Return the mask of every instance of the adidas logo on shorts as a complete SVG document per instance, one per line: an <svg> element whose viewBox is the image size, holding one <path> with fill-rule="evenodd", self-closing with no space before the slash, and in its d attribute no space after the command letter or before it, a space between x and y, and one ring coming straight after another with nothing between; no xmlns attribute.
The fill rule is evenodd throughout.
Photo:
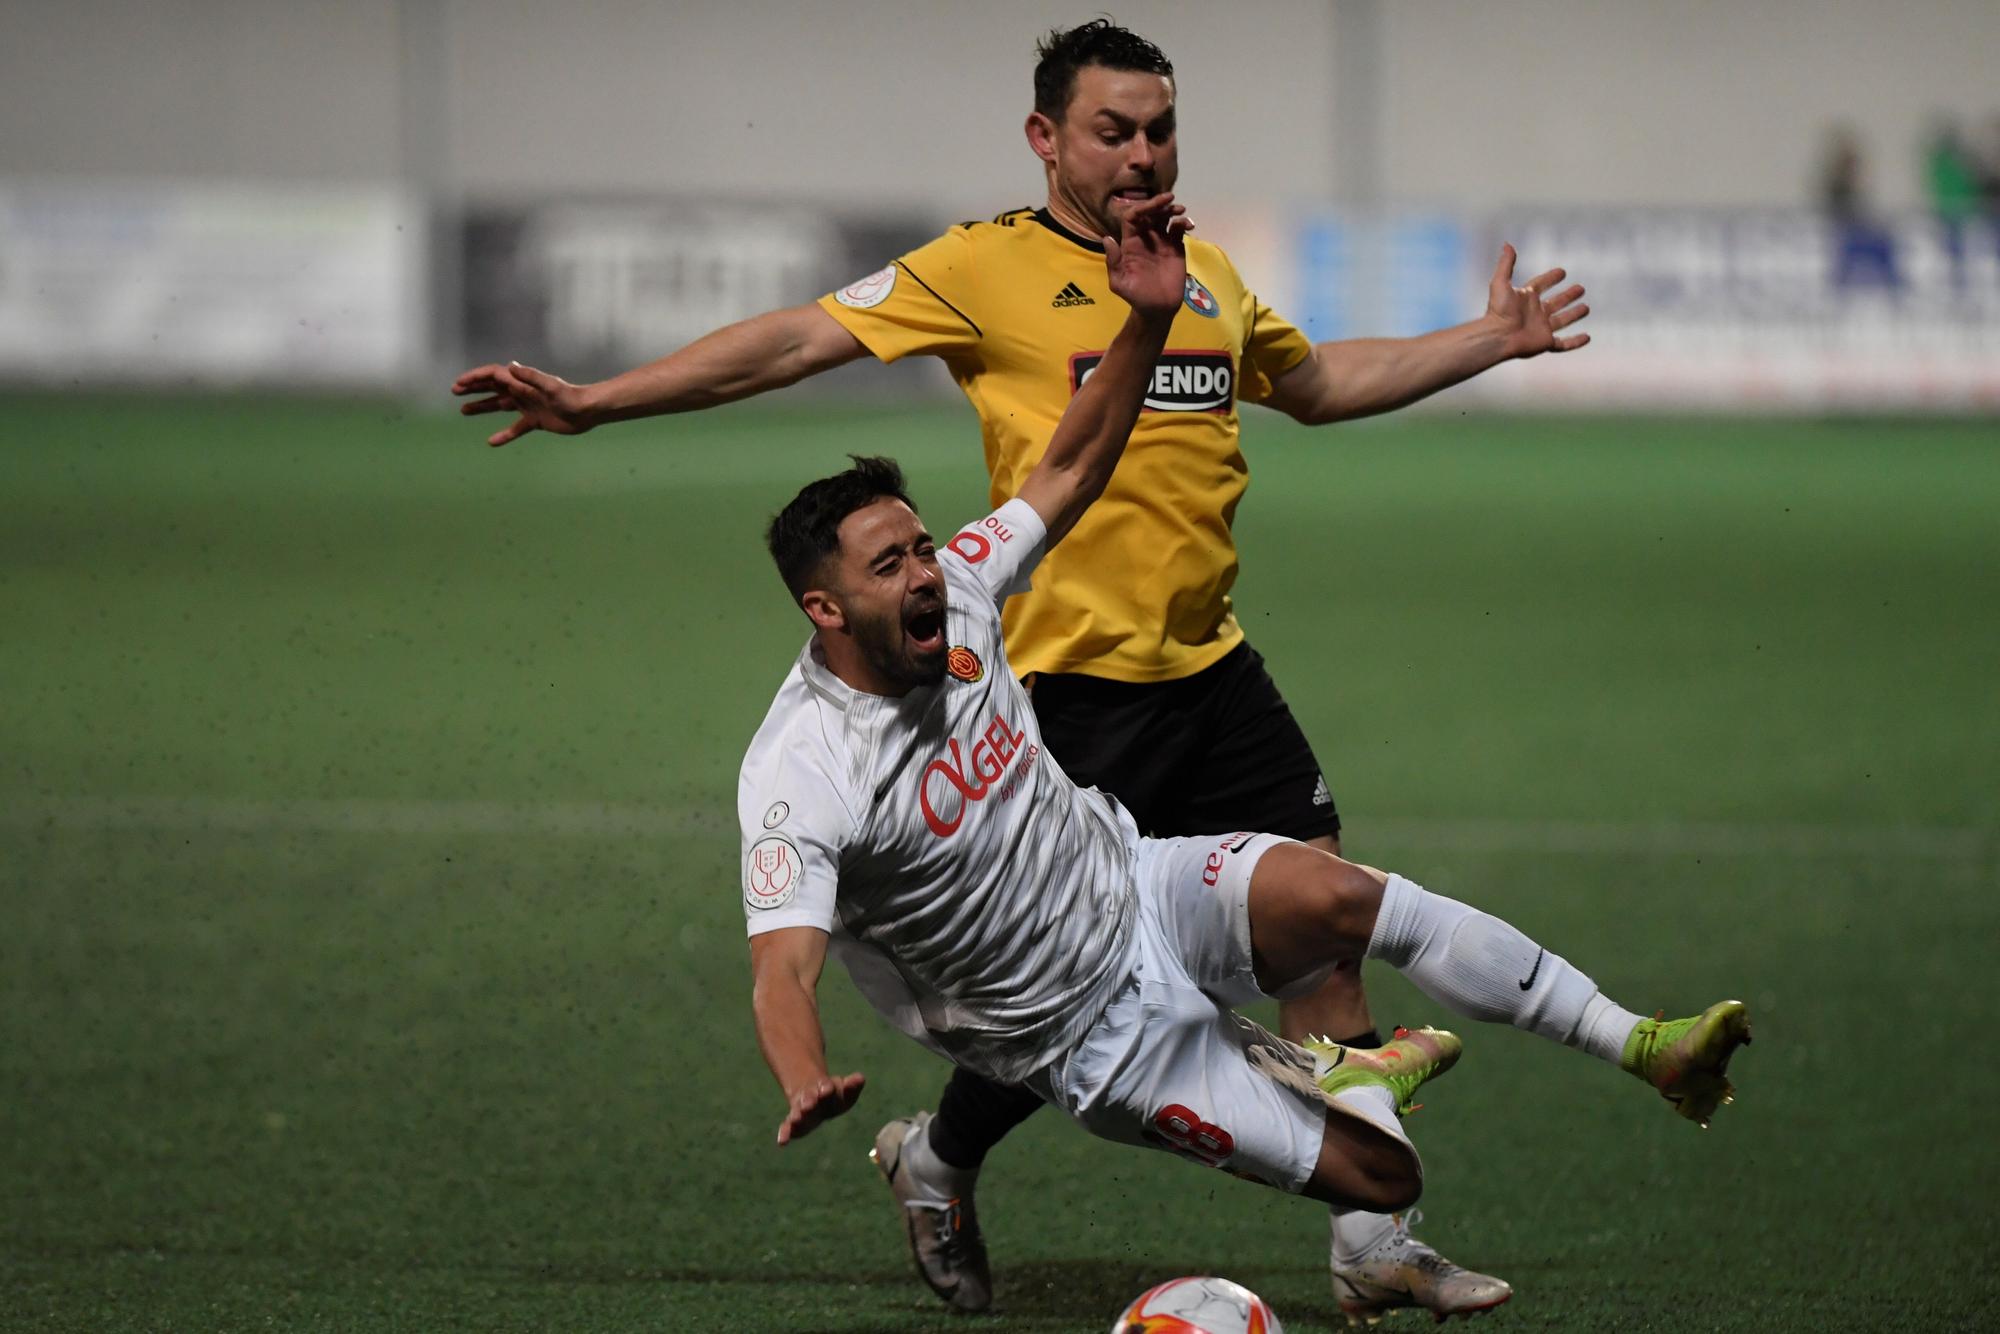
<svg viewBox="0 0 2000 1334"><path fill-rule="evenodd" d="M1312 797L1312 805L1317 806L1331 805L1333 801L1329 788L1323 775L1319 775Z"/></svg>
<svg viewBox="0 0 2000 1334"><path fill-rule="evenodd" d="M1086 294L1072 281L1062 289L1051 302L1052 307L1059 308L1094 305L1094 299Z"/></svg>

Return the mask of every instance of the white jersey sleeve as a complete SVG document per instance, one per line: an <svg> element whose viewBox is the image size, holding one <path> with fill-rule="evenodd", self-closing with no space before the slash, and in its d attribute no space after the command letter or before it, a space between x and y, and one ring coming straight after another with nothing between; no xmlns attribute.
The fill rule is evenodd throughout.
<svg viewBox="0 0 2000 1334"><path fill-rule="evenodd" d="M1029 588L1032 572L1047 550L1047 527L1034 508L1016 496L983 519L965 527L939 548L940 561L953 559L988 591L996 606Z"/></svg>
<svg viewBox="0 0 2000 1334"><path fill-rule="evenodd" d="M811 734L794 730L766 728L770 744L752 746L739 778L739 814L742 848L742 884L747 933L752 936L784 927L811 926L833 933L837 924L836 897L840 859L855 824L827 774L830 764Z"/></svg>

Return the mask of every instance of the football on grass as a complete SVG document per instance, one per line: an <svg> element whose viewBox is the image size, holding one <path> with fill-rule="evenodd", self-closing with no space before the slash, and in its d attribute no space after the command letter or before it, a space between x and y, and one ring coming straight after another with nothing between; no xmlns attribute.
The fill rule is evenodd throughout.
<svg viewBox="0 0 2000 1334"><path fill-rule="evenodd" d="M1283 1326L1268 1304L1244 1286L1219 1277L1183 1277L1158 1285L1131 1302L1113 1324L1111 1334L1283 1334Z"/></svg>

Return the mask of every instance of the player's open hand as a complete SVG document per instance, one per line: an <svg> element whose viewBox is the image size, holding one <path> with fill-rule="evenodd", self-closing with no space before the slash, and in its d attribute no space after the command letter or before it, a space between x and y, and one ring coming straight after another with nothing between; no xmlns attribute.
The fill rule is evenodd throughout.
<svg viewBox="0 0 2000 1334"><path fill-rule="evenodd" d="M792 1092L788 1116L777 1130L776 1143L781 1146L809 1133L819 1125L850 1110L859 1099L865 1080L859 1072L844 1076L827 1076Z"/></svg>
<svg viewBox="0 0 2000 1334"><path fill-rule="evenodd" d="M1120 237L1103 237L1110 289L1141 314L1171 317L1183 300L1187 275L1184 238L1193 225L1171 195L1163 192L1120 212Z"/></svg>
<svg viewBox="0 0 2000 1334"><path fill-rule="evenodd" d="M1552 296L1544 295L1567 275L1563 268L1554 268L1531 278L1525 286L1515 286L1512 279L1517 256L1512 244L1503 244L1489 290L1489 304L1486 318L1497 326L1503 337L1502 351L1505 358L1526 358L1550 351L1565 352L1583 347L1591 340L1588 333L1563 336L1559 332L1587 316L1590 308L1580 302L1585 288L1575 283Z"/></svg>
<svg viewBox="0 0 2000 1334"><path fill-rule="evenodd" d="M582 387L517 362L488 364L466 371L452 383L453 396L489 395L461 405L461 414L469 416L498 412L518 412L515 422L488 437L489 446L500 447L535 429L563 435L579 434L595 426L586 409Z"/></svg>

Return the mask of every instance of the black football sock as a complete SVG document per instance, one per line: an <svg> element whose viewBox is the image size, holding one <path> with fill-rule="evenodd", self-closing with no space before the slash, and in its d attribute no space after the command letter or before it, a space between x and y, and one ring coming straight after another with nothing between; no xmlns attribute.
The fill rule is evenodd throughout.
<svg viewBox="0 0 2000 1334"><path fill-rule="evenodd" d="M978 1169L988 1151L1044 1103L1024 1086L1002 1084L964 1069L955 1069L942 1094L937 1111L929 1123L929 1142L934 1153L948 1165L964 1170Z"/></svg>
<svg viewBox="0 0 2000 1334"><path fill-rule="evenodd" d="M1370 1050L1384 1046L1384 1040L1377 1029L1372 1028L1364 1032L1351 1037L1336 1039L1338 1045L1361 1050Z"/></svg>

